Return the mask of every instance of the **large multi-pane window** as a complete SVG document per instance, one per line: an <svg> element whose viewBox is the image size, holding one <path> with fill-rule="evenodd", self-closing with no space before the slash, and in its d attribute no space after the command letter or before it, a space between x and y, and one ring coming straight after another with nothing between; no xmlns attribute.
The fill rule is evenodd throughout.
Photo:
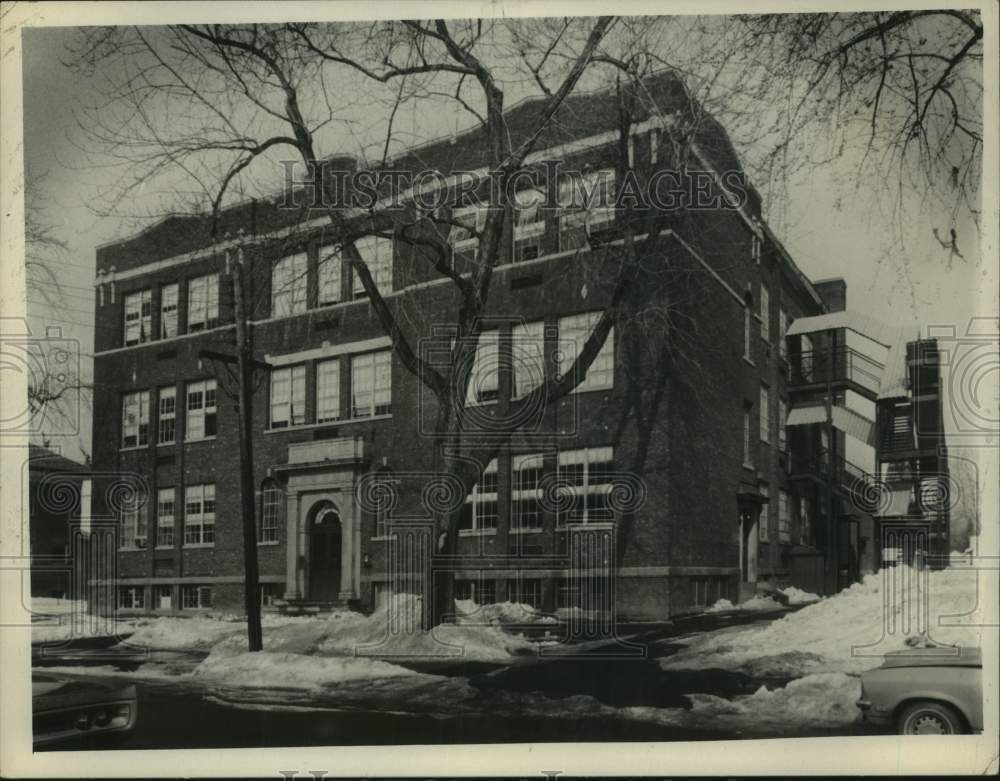
<svg viewBox="0 0 1000 781"><path fill-rule="evenodd" d="M770 307L769 290L766 284L762 282L760 292L761 337L765 341L770 341Z"/></svg>
<svg viewBox="0 0 1000 781"><path fill-rule="evenodd" d="M342 300L342 249L339 247L321 248L318 264L318 295L317 302L319 306L331 305Z"/></svg>
<svg viewBox="0 0 1000 781"><path fill-rule="evenodd" d="M570 370L601 317L601 313L594 311L559 319L559 355L558 370L560 374L565 374ZM584 391L609 388L613 387L614 369L614 329L612 326L605 341L587 371L582 381L576 386L575 391Z"/></svg>
<svg viewBox="0 0 1000 781"><path fill-rule="evenodd" d="M302 252L279 259L272 268L271 279L271 317L281 317L304 312L307 306L307 254Z"/></svg>
<svg viewBox="0 0 1000 781"><path fill-rule="evenodd" d="M186 391L186 407L185 440L195 440L216 436L216 399L217 381L212 379L188 383Z"/></svg>
<svg viewBox="0 0 1000 781"><path fill-rule="evenodd" d="M530 578L521 577L508 581L509 592L508 597L510 602L527 605L536 609L541 609L542 605L542 592L540 579L536 578Z"/></svg>
<svg viewBox="0 0 1000 781"><path fill-rule="evenodd" d="M455 253L473 253L477 250L479 243L478 235L484 229L489 206L485 204L453 209L452 215L452 224L449 234L448 241Z"/></svg>
<svg viewBox="0 0 1000 781"><path fill-rule="evenodd" d="M122 447L132 447L146 445L149 440L149 411L150 395L148 390L124 394L122 402Z"/></svg>
<svg viewBox="0 0 1000 781"><path fill-rule="evenodd" d="M206 609L212 607L212 587L207 585L183 585L181 588L181 605L182 609Z"/></svg>
<svg viewBox="0 0 1000 781"><path fill-rule="evenodd" d="M278 541L281 514L284 495L277 482L272 479L268 479L263 484L261 494L261 510L260 523L258 529L258 543L273 543Z"/></svg>
<svg viewBox="0 0 1000 781"><path fill-rule="evenodd" d="M541 190L533 187L517 192L514 197L516 214L513 236L513 262L517 263L535 259L542 255L542 240L545 230L545 223L541 208L545 198L545 193Z"/></svg>
<svg viewBox="0 0 1000 781"><path fill-rule="evenodd" d="M124 295L124 323L125 345L132 345L152 340L151 317L152 301L150 288Z"/></svg>
<svg viewBox="0 0 1000 781"><path fill-rule="evenodd" d="M543 474L543 456L539 454L515 456L512 461L512 493L511 498L512 518L511 531L541 530L542 526L542 509L541 502L542 496L541 481Z"/></svg>
<svg viewBox="0 0 1000 781"><path fill-rule="evenodd" d="M391 351L381 351L353 356L351 360L352 417L369 417L377 415L388 415L391 411Z"/></svg>
<svg viewBox="0 0 1000 781"><path fill-rule="evenodd" d="M598 447L559 452L558 461L558 475L560 490L566 494L559 503L557 522L560 526L569 523L591 523L613 521L613 515L609 501L609 495L612 484L613 451L611 447Z"/></svg>
<svg viewBox="0 0 1000 781"><path fill-rule="evenodd" d="M178 335L178 318L179 286L176 282L161 286L160 293L161 298L160 305L160 338L170 338Z"/></svg>
<svg viewBox="0 0 1000 781"><path fill-rule="evenodd" d="M769 542L770 534L771 505L768 500L761 506L758 528L758 537L761 542ZM760 493L766 500L769 499L769 486L766 484L760 484Z"/></svg>
<svg viewBox="0 0 1000 781"><path fill-rule="evenodd" d="M156 547L171 547L174 543L175 511L175 488L162 488L157 491L157 514Z"/></svg>
<svg viewBox="0 0 1000 781"><path fill-rule="evenodd" d="M127 548L141 548L145 547L148 535L148 497L145 491L133 484L123 498L121 514L121 534L120 547Z"/></svg>
<svg viewBox="0 0 1000 781"><path fill-rule="evenodd" d="M789 500L790 498L788 492L780 489L779 493L778 516L778 536L780 542L791 542L791 521Z"/></svg>
<svg viewBox="0 0 1000 781"><path fill-rule="evenodd" d="M743 421L743 465L752 468L754 464L754 455L753 448L754 442L753 433L754 425L752 420L753 406L748 402L744 402Z"/></svg>
<svg viewBox="0 0 1000 781"><path fill-rule="evenodd" d="M459 526L460 531L471 533L496 529L498 521L498 469L497 460L493 459L482 472L480 479L466 499Z"/></svg>
<svg viewBox="0 0 1000 781"><path fill-rule="evenodd" d="M166 386L159 389L158 406L158 430L157 443L162 444L169 444L175 442L176 436L176 386Z"/></svg>
<svg viewBox="0 0 1000 781"><path fill-rule="evenodd" d="M306 422L306 365L295 366L272 370L270 389L270 428L280 428L301 425Z"/></svg>
<svg viewBox="0 0 1000 781"><path fill-rule="evenodd" d="M144 586L122 586L118 588L118 609L144 609L145 601L145 590Z"/></svg>
<svg viewBox="0 0 1000 781"><path fill-rule="evenodd" d="M337 420L340 416L340 360L336 358L316 363L316 423L323 423Z"/></svg>
<svg viewBox="0 0 1000 781"><path fill-rule="evenodd" d="M379 236L366 236L354 242L354 246L360 258L366 265L378 291L383 296L392 291L393 259L393 243L391 239ZM355 268L353 282L353 292L355 298L365 298L368 294L363 285L360 276Z"/></svg>
<svg viewBox="0 0 1000 781"><path fill-rule="evenodd" d="M214 543L215 508L215 484L199 484L185 487L184 545L206 545Z"/></svg>
<svg viewBox="0 0 1000 781"><path fill-rule="evenodd" d="M760 413L759 417L760 423L760 440L766 443L770 443L770 430L771 424L769 394L768 386L760 385L760 402L759 407Z"/></svg>
<svg viewBox="0 0 1000 781"><path fill-rule="evenodd" d="M210 274L188 280L188 309L187 320L189 332L201 330L212 327L218 323L219 317L219 274Z"/></svg>
<svg viewBox="0 0 1000 781"><path fill-rule="evenodd" d="M499 331L494 330L481 333L478 339L474 360L467 388L467 402L471 404L486 403L494 401L498 398L499 386Z"/></svg>
<svg viewBox="0 0 1000 781"><path fill-rule="evenodd" d="M526 395L544 381L544 321L526 323L518 323L512 328L511 345L511 362L514 374L513 385L513 397L518 398Z"/></svg>
<svg viewBox="0 0 1000 781"><path fill-rule="evenodd" d="M615 213L614 204L615 174L612 168L588 173L580 177L567 177L560 182L558 202L561 208L559 223L560 251L586 248L589 244L588 237L591 231L602 228L614 220Z"/></svg>

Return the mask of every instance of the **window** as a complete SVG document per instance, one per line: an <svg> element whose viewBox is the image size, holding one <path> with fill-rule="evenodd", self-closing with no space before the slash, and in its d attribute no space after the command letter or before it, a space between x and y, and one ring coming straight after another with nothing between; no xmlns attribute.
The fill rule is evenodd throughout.
<svg viewBox="0 0 1000 781"><path fill-rule="evenodd" d="M779 450L783 452L787 449L787 405L784 399L779 398L778 405L778 436Z"/></svg>
<svg viewBox="0 0 1000 781"><path fill-rule="evenodd" d="M157 493L157 524L156 547L172 547L174 543L175 501L175 489L171 487L159 489Z"/></svg>
<svg viewBox="0 0 1000 781"><path fill-rule="evenodd" d="M609 169L588 173L582 177L567 177L560 182L558 202L561 208L559 221L560 251L586 248L589 244L588 236L592 230L602 228L614 220L615 213L614 204L615 172Z"/></svg>
<svg viewBox="0 0 1000 781"><path fill-rule="evenodd" d="M779 307L779 356L783 359L787 360L788 355L787 342L787 332L789 324L789 319L788 314L783 307Z"/></svg>
<svg viewBox="0 0 1000 781"><path fill-rule="evenodd" d="M188 383L187 388L187 409L185 439L189 441L212 437L216 436L216 396L217 382L214 378L206 380Z"/></svg>
<svg viewBox="0 0 1000 781"><path fill-rule="evenodd" d="M274 264L271 275L271 317L281 317L301 313L306 310L307 298L307 253L301 252L281 259Z"/></svg>
<svg viewBox="0 0 1000 781"><path fill-rule="evenodd" d="M337 420L340 415L340 359L332 359L316 363L316 423L323 423Z"/></svg>
<svg viewBox="0 0 1000 781"><path fill-rule="evenodd" d="M789 496L788 492L784 490L779 490L778 520L778 536L780 542L787 543L791 541L791 522L789 506Z"/></svg>
<svg viewBox="0 0 1000 781"><path fill-rule="evenodd" d="M218 323L219 315L219 281L218 274L210 274L192 279L188 282L188 331L196 331L211 327Z"/></svg>
<svg viewBox="0 0 1000 781"><path fill-rule="evenodd" d="M467 388L467 404L487 403L498 399L500 366L499 361L499 332L495 330L481 333L478 339L474 360Z"/></svg>
<svg viewBox="0 0 1000 781"><path fill-rule="evenodd" d="M318 305L323 306L339 302L341 298L342 260L342 249L338 246L324 256L325 248L320 250L321 256L318 263Z"/></svg>
<svg viewBox="0 0 1000 781"><path fill-rule="evenodd" d="M658 128L651 129L649 134L650 152L650 164L653 165L657 164L658 160L659 145L660 137L659 129Z"/></svg>
<svg viewBox="0 0 1000 781"><path fill-rule="evenodd" d="M771 508L769 501L761 506L758 527L758 539L762 542L768 542L769 539ZM761 484L759 489L761 494L765 499L769 499L769 486L766 484Z"/></svg>
<svg viewBox="0 0 1000 781"><path fill-rule="evenodd" d="M459 580L455 580L455 601L471 601L479 605L496 604L496 581Z"/></svg>
<svg viewBox="0 0 1000 781"><path fill-rule="evenodd" d="M468 252L474 255L479 245L478 235L484 229L489 205L481 204L474 206L455 208L452 213L452 224L449 234L448 240L454 252L459 253Z"/></svg>
<svg viewBox="0 0 1000 781"><path fill-rule="evenodd" d="M481 478L467 498L460 522L459 532L473 533L496 529L498 520L498 481L497 460L493 459L486 467L481 474Z"/></svg>
<svg viewBox="0 0 1000 781"><path fill-rule="evenodd" d="M212 604L212 587L205 585L181 585L181 605L183 609L204 609L211 608Z"/></svg>
<svg viewBox="0 0 1000 781"><path fill-rule="evenodd" d="M388 415L391 411L391 351L380 351L351 357L352 417L369 417L377 415Z"/></svg>
<svg viewBox="0 0 1000 781"><path fill-rule="evenodd" d="M508 581L509 591L508 598L510 602L524 604L536 609L540 609L542 605L541 590L541 581L538 579L519 578Z"/></svg>
<svg viewBox="0 0 1000 781"><path fill-rule="evenodd" d="M134 447L148 444L149 436L149 390L124 394L122 402L122 447Z"/></svg>
<svg viewBox="0 0 1000 781"><path fill-rule="evenodd" d="M762 281L760 292L761 337L765 342L770 342L770 314L769 291L767 286Z"/></svg>
<svg viewBox="0 0 1000 781"><path fill-rule="evenodd" d="M214 543L215 503L215 484L200 484L186 487L185 492L185 524L184 545L205 545Z"/></svg>
<svg viewBox="0 0 1000 781"><path fill-rule="evenodd" d="M279 527L284 497L282 490L274 480L268 479L263 483L261 495L261 518L258 530L258 543L271 543L278 542Z"/></svg>
<svg viewBox="0 0 1000 781"><path fill-rule="evenodd" d="M148 498L143 488L133 484L127 494L123 495L123 503L120 520L121 530L120 548L142 548L146 547L148 531Z"/></svg>
<svg viewBox="0 0 1000 781"><path fill-rule="evenodd" d="M601 317L601 312L590 312L559 319L559 348L560 358L558 364L558 373L563 374L569 371ZM584 379L575 387L574 392L611 388L613 384L614 368L614 330L612 326L603 345L588 369Z"/></svg>
<svg viewBox="0 0 1000 781"><path fill-rule="evenodd" d="M760 422L760 440L766 443L770 443L770 429L771 425L769 395L769 390L767 386L761 385L760 390L760 404L759 408L760 412L759 418Z"/></svg>
<svg viewBox="0 0 1000 781"><path fill-rule="evenodd" d="M511 531L540 530L542 526L542 509L541 505L542 491L540 485L543 472L543 458L541 454L514 456L512 463L512 493L511 498L512 518Z"/></svg>
<svg viewBox="0 0 1000 781"><path fill-rule="evenodd" d="M751 337L753 316L752 315L752 299L748 296L744 301L744 357L747 361L752 362L752 342Z"/></svg>
<svg viewBox="0 0 1000 781"><path fill-rule="evenodd" d="M277 600L282 599L284 592L284 583L272 583L262 583L260 587L260 604L265 607L274 606Z"/></svg>
<svg viewBox="0 0 1000 781"><path fill-rule="evenodd" d="M544 321L538 321L525 324L520 323L513 326L511 341L511 362L514 374L513 383L513 397L519 399L544 382Z"/></svg>
<svg viewBox="0 0 1000 781"><path fill-rule="evenodd" d="M273 429L305 424L306 377L304 365L271 370L270 405L270 426Z"/></svg>
<svg viewBox="0 0 1000 781"><path fill-rule="evenodd" d="M172 607L172 595L173 587L170 585L161 585L153 587L153 591L154 609L161 610L170 610Z"/></svg>
<svg viewBox="0 0 1000 781"><path fill-rule="evenodd" d="M811 519L809 503L807 497L804 496L799 498L799 528L800 544L805 545L811 544Z"/></svg>
<svg viewBox="0 0 1000 781"><path fill-rule="evenodd" d="M612 521L613 515L608 498L611 489L612 447L601 447L559 452L558 461L558 475L560 489L563 493L557 515L557 524L576 523L592 523Z"/></svg>
<svg viewBox="0 0 1000 781"><path fill-rule="evenodd" d="M145 604L144 595L145 590L143 586L124 586L118 588L118 605L119 609L144 609Z"/></svg>
<svg viewBox="0 0 1000 781"><path fill-rule="evenodd" d="M160 338L164 339L176 336L178 332L178 314L179 286L176 282L161 286L160 331Z"/></svg>
<svg viewBox="0 0 1000 781"><path fill-rule="evenodd" d="M513 239L513 262L517 263L535 259L542 255L542 240L545 230L545 221L540 209L545 199L545 193L541 190L534 188L528 188L515 194L514 203L516 214Z"/></svg>
<svg viewBox="0 0 1000 781"><path fill-rule="evenodd" d="M752 435L753 429L752 414L753 408L751 403L744 403L744 419L743 423L744 435L743 460L743 465L749 468L753 468L754 463L753 450L753 439Z"/></svg>
<svg viewBox="0 0 1000 781"><path fill-rule="evenodd" d="M354 246L360 258L366 265L378 291L383 296L392 291L393 255L393 243L391 239L378 236L367 236L355 241ZM353 290L355 299L362 298L368 295L362 284L360 277L356 269L354 273Z"/></svg>
<svg viewBox="0 0 1000 781"><path fill-rule="evenodd" d="M158 406L158 444L169 444L175 442L176 432L176 387L168 386L159 389Z"/></svg>
<svg viewBox="0 0 1000 781"><path fill-rule="evenodd" d="M762 247L760 238L755 232L751 237L751 259L759 266L762 255L761 251Z"/></svg>
<svg viewBox="0 0 1000 781"><path fill-rule="evenodd" d="M124 317L125 345L132 345L152 340L151 321L151 290L148 289L124 295Z"/></svg>

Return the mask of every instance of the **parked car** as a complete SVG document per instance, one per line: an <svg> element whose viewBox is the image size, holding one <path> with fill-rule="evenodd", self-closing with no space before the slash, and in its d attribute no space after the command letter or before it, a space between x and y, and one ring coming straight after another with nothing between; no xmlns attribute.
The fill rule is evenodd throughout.
<svg viewBox="0 0 1000 781"><path fill-rule="evenodd" d="M981 649L977 648L954 648L932 646L910 649L886 656L882 665L862 674L862 694L857 703L866 722L892 724L900 734L912 735L929 734L959 734L982 731L983 726Z"/></svg>
<svg viewBox="0 0 1000 781"><path fill-rule="evenodd" d="M136 689L135 685L69 680L42 673L35 673L32 678L33 700L33 745L36 750L70 744L85 748L100 747L111 744L128 734L135 726L138 714Z"/></svg>

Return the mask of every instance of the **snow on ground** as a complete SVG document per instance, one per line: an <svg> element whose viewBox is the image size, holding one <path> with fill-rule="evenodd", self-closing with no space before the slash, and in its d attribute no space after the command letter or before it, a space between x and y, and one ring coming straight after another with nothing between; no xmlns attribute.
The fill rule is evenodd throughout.
<svg viewBox="0 0 1000 781"><path fill-rule="evenodd" d="M505 602L480 605L471 600L456 600L457 616L457 623L461 625L476 625L489 624L496 625L519 624L554 624L559 622L555 616L543 614L532 606L521 603Z"/></svg>
<svg viewBox="0 0 1000 781"><path fill-rule="evenodd" d="M253 653L245 652L235 654L213 652L194 669L193 678L239 688L258 688L264 681L269 688L319 689L333 684L363 680L389 678L417 674L405 668L374 659L333 657L328 658L269 651Z"/></svg>
<svg viewBox="0 0 1000 781"><path fill-rule="evenodd" d="M883 654L905 648L907 636L917 634L919 629L915 621L906 627L903 618L918 615L918 607L925 602L929 605L929 638L939 643L978 645L981 637L973 626L938 626L938 617L964 614L976 607L976 572L956 570L930 572L926 592L916 590L919 574L910 568L900 568L870 575L842 592L804 607L766 625L759 624L716 631L695 637L685 649L659 662L664 669L712 668L751 670L770 666L779 674L795 677L818 671L856 674L881 664ZM885 627L890 618L897 623L893 634ZM890 611L883 610L883 598L893 604ZM974 617L959 619L967 624L978 623Z"/></svg>
<svg viewBox="0 0 1000 781"><path fill-rule="evenodd" d="M785 606L771 597L758 595L735 606L730 600L724 598L720 599L715 603L709 607L705 609L704 613L715 613L732 611L757 612L779 611L785 609Z"/></svg>
<svg viewBox="0 0 1000 781"><path fill-rule="evenodd" d="M805 591L792 586L781 589L781 593L788 599L787 605L800 605L809 604L820 601L821 597L813 593Z"/></svg>

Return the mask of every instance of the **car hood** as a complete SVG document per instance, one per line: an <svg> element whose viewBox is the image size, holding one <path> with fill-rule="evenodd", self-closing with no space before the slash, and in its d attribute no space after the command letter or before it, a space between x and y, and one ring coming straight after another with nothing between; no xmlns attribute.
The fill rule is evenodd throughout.
<svg viewBox="0 0 1000 781"><path fill-rule="evenodd" d="M885 655L882 668L939 666L957 667L982 667L981 648L946 646L932 646L928 647L911 648Z"/></svg>
<svg viewBox="0 0 1000 781"><path fill-rule="evenodd" d="M35 712L65 708L80 705L98 704L136 698L136 690L134 685L110 682L69 680L47 675L35 675L32 679L33 708Z"/></svg>

